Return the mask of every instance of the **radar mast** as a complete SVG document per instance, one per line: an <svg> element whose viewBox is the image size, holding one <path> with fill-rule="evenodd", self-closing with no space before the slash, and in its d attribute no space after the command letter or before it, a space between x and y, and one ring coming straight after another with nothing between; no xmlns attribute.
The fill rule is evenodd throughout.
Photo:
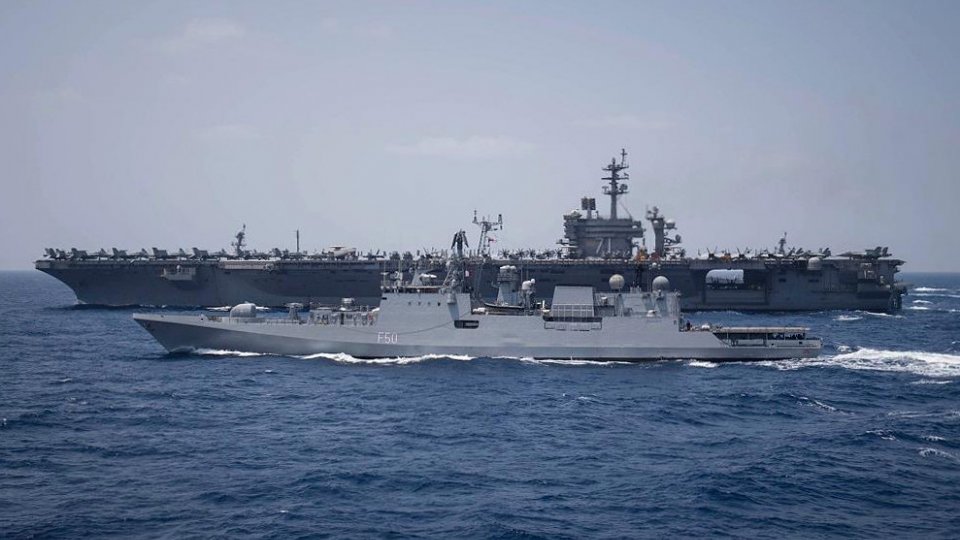
<svg viewBox="0 0 960 540"><path fill-rule="evenodd" d="M609 177L604 177L601 179L609 181L609 185L603 187L603 193L610 196L611 200L610 219L614 220L618 219L617 212L617 207L618 197L623 194L627 193L628 189L627 184L622 184L621 181L629 179L628 173L622 172L629 167L626 163L625 159L627 154L626 150L621 148L621 162L618 164L615 157L611 159L611 163L602 169L610 173Z"/></svg>
<svg viewBox="0 0 960 540"><path fill-rule="evenodd" d="M474 212L473 223L479 226L481 230L478 246L479 255L482 257L489 256L490 252L490 244L496 241L495 239L490 237L488 233L502 230L503 224L502 214L498 214L498 219L494 222L487 215L480 219L478 218L476 209Z"/></svg>

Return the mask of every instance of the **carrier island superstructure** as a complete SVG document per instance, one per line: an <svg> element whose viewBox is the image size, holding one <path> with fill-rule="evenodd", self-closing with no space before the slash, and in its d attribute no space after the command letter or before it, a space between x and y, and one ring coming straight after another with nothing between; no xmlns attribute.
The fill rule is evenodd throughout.
<svg viewBox="0 0 960 540"><path fill-rule="evenodd" d="M473 217L480 230L480 240L464 261L469 284L484 298L496 298L498 268L513 265L524 280L535 279L541 297L551 299L555 285L592 286L603 292L611 275L624 275L630 285L649 290L655 276L665 276L679 293L683 310L791 311L843 309L893 312L901 307L905 287L895 277L904 261L891 257L888 248L880 247L834 255L827 249L812 251L787 247L785 234L774 249L711 252L688 257L674 223L653 206L645 216L654 237L647 248L644 221L620 215L621 198L628 194L626 151L605 166L603 194L610 199L606 217L598 211L596 198L582 197L579 208L563 215L563 235L555 249L492 252L491 234L503 226L503 220ZM379 302L382 276L397 273L423 280L443 280L442 253L361 253L354 249L338 246L314 254L276 249L264 253L246 249L246 227L237 234L231 251L210 252L200 249L172 252L157 248L131 253L117 249L92 252L47 248L45 258L36 261L36 267L70 286L80 303L110 306L226 306L248 301L264 306L282 306L292 303L333 305L348 297L368 306Z"/></svg>

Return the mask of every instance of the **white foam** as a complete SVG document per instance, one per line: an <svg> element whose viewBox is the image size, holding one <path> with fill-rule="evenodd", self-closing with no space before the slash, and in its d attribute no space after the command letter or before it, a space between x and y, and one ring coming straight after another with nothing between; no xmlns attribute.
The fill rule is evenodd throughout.
<svg viewBox="0 0 960 540"><path fill-rule="evenodd" d="M858 316L850 315L840 315L834 318L835 321L844 322L862 320L862 317Z"/></svg>
<svg viewBox="0 0 960 540"><path fill-rule="evenodd" d="M915 304L932 304L933 302L926 300L913 300L912 303Z"/></svg>
<svg viewBox="0 0 960 540"><path fill-rule="evenodd" d="M815 399L802 396L798 399L808 405L813 406L832 412L836 412L838 410L832 406Z"/></svg>
<svg viewBox="0 0 960 540"><path fill-rule="evenodd" d="M875 317L898 318L903 318L903 315L881 312L859 311L858 309L857 313L864 315Z"/></svg>
<svg viewBox="0 0 960 540"><path fill-rule="evenodd" d="M960 355L919 351L898 351L862 348L857 350L837 355L824 361L852 369L910 372L930 377L960 377Z"/></svg>
<svg viewBox="0 0 960 540"><path fill-rule="evenodd" d="M960 298L960 294L953 294L944 292L942 293L914 293L911 295L923 298L931 297L934 298L956 298L954 299Z"/></svg>
<svg viewBox="0 0 960 540"><path fill-rule="evenodd" d="M801 359L755 362L755 364L783 370L794 370L811 367L840 367L848 369L912 373L933 378L951 378L960 377L960 355L919 351L899 351L862 348L846 352L841 345L838 349L840 353L834 356L824 356L812 359Z"/></svg>
<svg viewBox="0 0 960 540"><path fill-rule="evenodd" d="M886 430L881 430L869 430L865 433L875 435L879 437L884 440L893 441L897 439L893 434Z"/></svg>
<svg viewBox="0 0 960 540"><path fill-rule="evenodd" d="M939 449L933 448L925 447L919 449L918 453L923 457L936 457L947 458L953 460L958 460L953 454Z"/></svg>
<svg viewBox="0 0 960 540"><path fill-rule="evenodd" d="M918 311L930 311L931 309L930 307L926 306L908 306L904 309Z"/></svg>
<svg viewBox="0 0 960 540"><path fill-rule="evenodd" d="M585 365L599 366L620 365L627 365L631 364L630 362L589 360L579 359L536 359L529 357L518 358L508 357L499 357L499 358L520 360L521 362L533 364L544 365L582 366Z"/></svg>
<svg viewBox="0 0 960 540"><path fill-rule="evenodd" d="M719 364L714 362L704 361L692 360L688 362L687 361L687 365L691 367L706 368L715 368L719 366Z"/></svg>
<svg viewBox="0 0 960 540"><path fill-rule="evenodd" d="M368 358L357 358L345 353L317 353L317 354L297 356L295 357L306 360L319 359L325 359L340 363L353 364L396 365L402 365L413 364L431 360L448 359L460 361L469 361L475 358L464 355L426 355L414 357Z"/></svg>
<svg viewBox="0 0 960 540"><path fill-rule="evenodd" d="M946 440L945 438L940 436L934 435L924 435L922 438L925 440L932 442L941 442Z"/></svg>
<svg viewBox="0 0 960 540"><path fill-rule="evenodd" d="M950 380L938 379L921 379L910 384L921 385L929 385L927 384L938 385L949 384L954 382Z"/></svg>
<svg viewBox="0 0 960 540"><path fill-rule="evenodd" d="M919 292L947 292L951 290L944 288L926 287L920 286L922 287L917 287L912 290Z"/></svg>
<svg viewBox="0 0 960 540"><path fill-rule="evenodd" d="M200 348L192 351L193 354L203 356L248 357L266 356L265 354L261 353L239 351L231 350L209 349Z"/></svg>
<svg viewBox="0 0 960 540"><path fill-rule="evenodd" d="M229 311L231 308L231 306L220 306L218 307L209 307L205 309L209 311L225 312Z"/></svg>

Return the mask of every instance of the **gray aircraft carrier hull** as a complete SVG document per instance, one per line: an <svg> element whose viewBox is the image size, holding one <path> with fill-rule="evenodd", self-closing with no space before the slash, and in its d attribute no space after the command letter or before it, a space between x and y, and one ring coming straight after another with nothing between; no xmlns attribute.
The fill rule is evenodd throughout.
<svg viewBox="0 0 960 540"><path fill-rule="evenodd" d="M819 270L810 270L804 260L679 260L654 263L619 260L488 260L481 266L475 261L467 264L471 277L469 285L476 287L485 299L497 297L493 281L500 265L517 265L523 279L536 279L539 297L549 300L556 285L586 285L609 291L607 283L612 274L623 274L629 283L646 288L658 274L667 277L682 294L681 307L686 310L780 311L839 310L893 311L901 308L903 289L894 279L900 261L892 259L865 260L840 258L823 260ZM347 296L364 305L378 305L382 273L396 271L397 261L358 261L181 260L81 261L42 259L36 262L36 268L62 281L74 291L79 303L106 306L160 306L209 307L233 305L247 301L272 308L294 302L304 303L337 304ZM734 287L710 286L705 275L713 269L742 269L747 278L743 284Z"/></svg>

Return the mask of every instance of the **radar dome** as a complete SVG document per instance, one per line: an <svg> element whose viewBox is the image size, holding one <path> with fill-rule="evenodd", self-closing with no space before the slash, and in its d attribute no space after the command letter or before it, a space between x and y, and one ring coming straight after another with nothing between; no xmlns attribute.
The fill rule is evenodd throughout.
<svg viewBox="0 0 960 540"><path fill-rule="evenodd" d="M233 307L230 311L229 315L233 318L249 318L256 317L256 305L249 302L244 302Z"/></svg>
<svg viewBox="0 0 960 540"><path fill-rule="evenodd" d="M807 271L822 271L822 259L818 257L811 257L807 262Z"/></svg>
<svg viewBox="0 0 960 540"><path fill-rule="evenodd" d="M654 291L670 291L670 282L666 277L662 276L657 276L652 283L652 287Z"/></svg>
<svg viewBox="0 0 960 540"><path fill-rule="evenodd" d="M609 285L612 290L617 291L622 290L624 286L625 282L624 277L619 274L613 274L609 279Z"/></svg>

